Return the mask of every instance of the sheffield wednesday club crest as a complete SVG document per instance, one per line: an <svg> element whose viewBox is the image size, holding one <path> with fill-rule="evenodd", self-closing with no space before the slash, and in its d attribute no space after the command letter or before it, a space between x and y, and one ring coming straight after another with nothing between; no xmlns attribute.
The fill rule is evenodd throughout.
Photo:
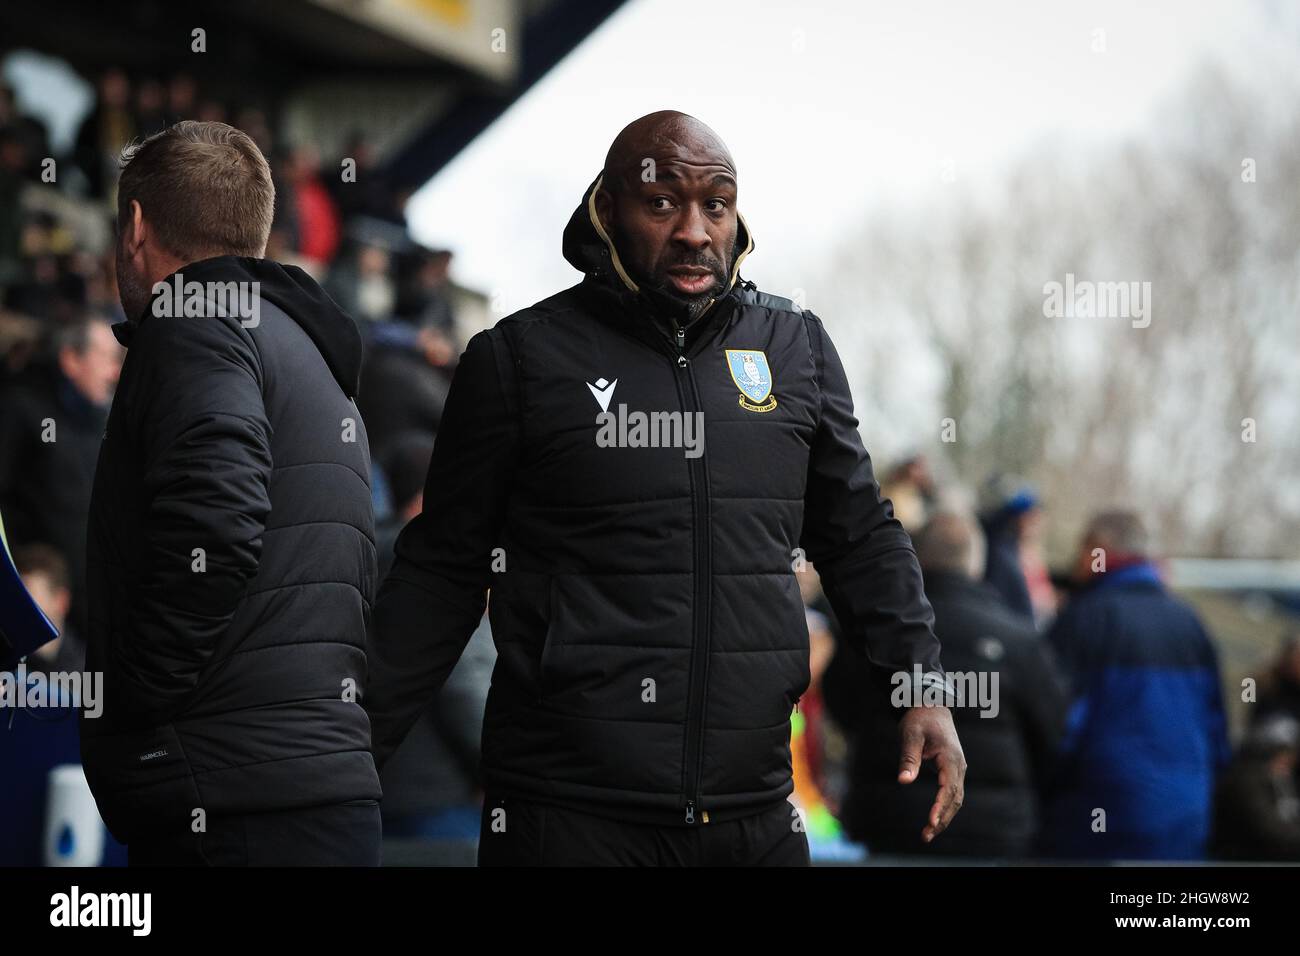
<svg viewBox="0 0 1300 956"><path fill-rule="evenodd" d="M742 349L738 350L728 349L726 355L729 370L734 381L741 393L739 403L741 407L754 412L768 412L775 408L777 403L775 397L771 397L772 385L772 375L765 353L759 350Z"/></svg>

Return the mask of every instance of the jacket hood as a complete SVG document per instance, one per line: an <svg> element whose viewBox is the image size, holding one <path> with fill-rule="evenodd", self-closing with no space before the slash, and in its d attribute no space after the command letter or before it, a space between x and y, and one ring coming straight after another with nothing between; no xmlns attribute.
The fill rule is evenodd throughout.
<svg viewBox="0 0 1300 956"><path fill-rule="evenodd" d="M595 194L602 182L602 175L598 175L587 189L564 230L562 251L566 260L577 269L590 277L603 278L635 295L645 292L625 269L612 240L600 222L596 212ZM731 291L737 284L741 263L755 247L752 236L743 216L737 211L738 227L732 267L727 285L716 298L720 298Z"/></svg>
<svg viewBox="0 0 1300 956"><path fill-rule="evenodd" d="M355 321L327 295L309 275L298 267L282 265L272 260L237 256L221 256L188 264L164 281L170 285L175 275L182 275L185 282L219 282L242 281L259 283L260 297L283 311L305 331L322 355L337 382L350 399L357 394L363 355L362 337ZM129 347L134 329L150 315L147 309L145 314L114 326L114 331L121 344Z"/></svg>

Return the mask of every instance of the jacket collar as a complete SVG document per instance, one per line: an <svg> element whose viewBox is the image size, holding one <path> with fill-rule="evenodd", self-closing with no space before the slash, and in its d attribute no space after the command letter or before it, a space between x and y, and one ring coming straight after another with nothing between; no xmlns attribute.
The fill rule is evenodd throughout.
<svg viewBox="0 0 1300 956"><path fill-rule="evenodd" d="M218 256L186 264L156 285L150 304L139 316L131 316L112 327L115 338L128 349L139 327L151 317L157 297L174 294L175 283L246 282L256 289L259 298L280 309L304 331L316 346L339 385L350 398L357 394L363 355L361 335L353 319L333 301L307 273L295 266L285 266L268 259L238 256Z"/></svg>
<svg viewBox="0 0 1300 956"><path fill-rule="evenodd" d="M1094 574L1089 584L1090 589L1099 590L1111 587L1134 586L1163 587L1163 582L1158 568L1154 563L1146 560L1137 560L1099 574Z"/></svg>

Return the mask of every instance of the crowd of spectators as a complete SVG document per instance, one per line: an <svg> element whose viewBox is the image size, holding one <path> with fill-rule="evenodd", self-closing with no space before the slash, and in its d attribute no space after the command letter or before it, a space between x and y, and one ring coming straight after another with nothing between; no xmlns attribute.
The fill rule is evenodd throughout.
<svg viewBox="0 0 1300 956"><path fill-rule="evenodd" d="M1297 797L1297 748L1300 743L1300 632L1289 638L1263 680L1235 755L1230 745L1216 645L1195 611L1168 588L1165 569L1137 513L1123 509L1096 514L1081 532L1073 568L1049 575L1040 544L1047 510L1030 485L1002 475L989 479L978 513L959 489L940 488L922 456L901 463L886 474L881 487L914 540L943 651L943 665L954 680L954 718L968 763L965 806L942 837L927 845L920 837L938 779L927 765L919 784L898 784L898 712L883 677L842 634L810 568L802 575L813 643L813 683L800 705L803 729L796 758L796 797L809 815L811 836L859 841L875 853L985 859L1300 861L1300 801ZM836 640L830 659L816 649L823 630Z"/></svg>

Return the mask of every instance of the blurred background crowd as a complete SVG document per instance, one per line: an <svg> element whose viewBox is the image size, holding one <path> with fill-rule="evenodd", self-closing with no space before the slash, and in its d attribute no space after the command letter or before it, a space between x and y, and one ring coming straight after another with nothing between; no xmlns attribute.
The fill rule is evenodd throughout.
<svg viewBox="0 0 1300 956"><path fill-rule="evenodd" d="M1014 426L1032 419L1034 378L1051 377L1045 363L1026 376L937 327L935 340L952 347L949 393L966 399L970 419L993 421L990 441L952 445L928 441L890 406L916 397L886 369L896 352L847 309L827 323L850 358L858 335L868 335L866 439L889 431L876 476L916 544L949 671L998 676L993 707L961 706L953 710L969 764L965 805L949 832L929 846L918 839L935 786L932 774L908 788L897 784L897 716L887 684L841 636L811 567L798 570L807 606L813 682L791 718L796 802L804 812L816 859L829 862L916 856L963 859L1300 860L1300 574L1272 546L1235 556L1230 535L1209 548L1175 532L1190 501L1170 493L1158 510L1117 479L1103 508L1062 493L1059 463L1081 454L1051 447L1050 428L1027 437ZM563 36L520 55L510 80L437 76L460 97L402 149L353 101L320 87L308 97L314 127L275 90L230 66L163 71L104 60L86 45L57 51L95 92L61 136L51 126L46 91L27 74L6 69L0 82L0 510L16 569L62 635L27 661L30 669L79 670L84 536L94 462L124 353L110 330L120 320L112 252L117 160L123 146L181 119L222 120L249 132L269 158L278 201L268 257L308 270L362 326L367 355L358 402L369 431L382 562L404 523L421 510L424 479L455 361L469 335L532 295L527 283L483 293L454 281L451 249L414 239L408 224L414 191L622 4L503 3L465 5L510 11L528 37ZM467 862L478 831L478 735L495 653L485 621L442 693L384 772L384 824L391 862ZM52 770L77 763L76 722L68 710L13 715L0 730L0 865L58 862L59 840L47 828ZM898 309L944 315L954 289L894 283L903 251L944 259L951 250L889 244L867 237L882 267L870 282L893 283ZM1125 451L1104 422L1087 435L1091 476ZM976 273L958 270L967 324L995 306ZM1266 509L1255 492L1231 500L1284 537L1282 498ZM531 269L530 231L500 245L503 270ZM367 37L349 68L376 71L392 50ZM487 163L484 175L529 180L530 156ZM980 222L954 232L963 264L978 260ZM482 230L484 216L470 216L418 230L425 236ZM284 38L247 10L243 26L270 51ZM1034 365L1034 339L999 327L1020 358ZM165 6L138 2L136 23L166 24ZM1269 248L1294 261L1300 244L1293 226ZM997 401L974 361L1008 373ZM560 225L581 190L554 195ZM601 120L612 130L647 108L631 107ZM860 281L845 268L818 282L826 287ZM583 157L575 180L586 182L599 156ZM93 24L93 3L63 5ZM1252 479L1280 486L1275 473L1253 466ZM558 226L542 237L558 263ZM302 62L345 53L289 51ZM102 860L120 863L123 854L108 840ZM309 0L284 4L308 20ZM636 0L630 12L659 7L661 0ZM1152 406L1154 397L1115 393Z"/></svg>
<svg viewBox="0 0 1300 956"><path fill-rule="evenodd" d="M133 76L112 66L98 76L97 97L66 155L53 150L42 120L21 111L13 87L0 84L0 510L16 567L63 635L28 662L61 671L80 670L85 530L98 446L125 353L110 328L124 319L115 283L112 241L118 163L123 146L182 119L230 121L251 134L272 164L278 203L267 257L303 267L358 321L367 346L359 403L370 437L380 551L388 562L398 530L420 509L424 480L449 381L466 336L457 319L457 293L450 281L451 251L424 247L410 238L403 213L406 197L373 172L373 151L361 134L349 135L343 155L323 166L313 146L279 144L263 109L207 98L191 75ZM434 714L420 724L385 778L390 832L477 833L474 799L479 725L493 658L487 629L475 639ZM78 762L74 725L51 720L50 741L14 733L0 751L6 757L0 796L0 863L39 861L47 780L36 768ZM448 820L429 824L428 807L451 810Z"/></svg>

